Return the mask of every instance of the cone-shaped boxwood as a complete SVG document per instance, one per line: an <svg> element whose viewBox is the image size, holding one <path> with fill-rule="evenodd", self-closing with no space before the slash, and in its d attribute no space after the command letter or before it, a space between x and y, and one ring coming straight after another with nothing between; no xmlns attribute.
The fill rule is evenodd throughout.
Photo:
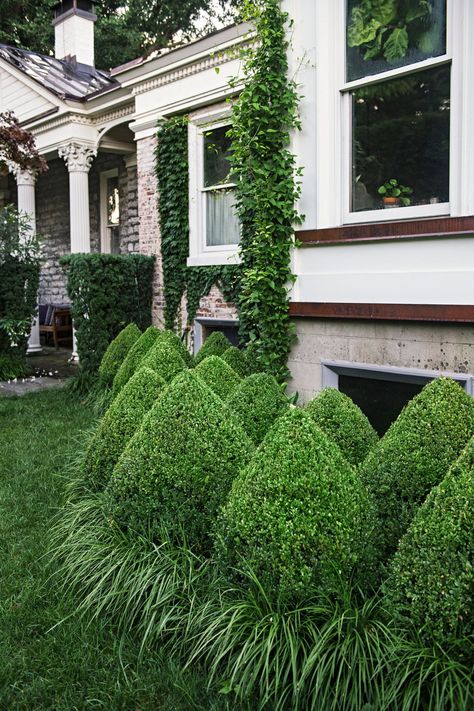
<svg viewBox="0 0 474 711"><path fill-rule="evenodd" d="M240 378L237 374L223 359L218 356L208 356L196 366L195 371L204 382L224 401L240 383Z"/></svg>
<svg viewBox="0 0 474 711"><path fill-rule="evenodd" d="M83 472L85 482L94 490L99 490L105 487L120 456L131 438L140 425L145 415L150 409L165 386L164 380L154 371L148 368L140 368L122 389L104 416L92 438L86 454Z"/></svg>
<svg viewBox="0 0 474 711"><path fill-rule="evenodd" d="M190 367L193 363L193 359L191 355L182 341L176 333L170 330L165 330L159 334L157 340L160 344L165 343L169 345L174 347L186 364Z"/></svg>
<svg viewBox="0 0 474 711"><path fill-rule="evenodd" d="M257 373L243 379L227 400L227 404L237 417L248 435L256 445L259 445L274 422L289 406L288 399L283 392L281 387L272 375L264 373Z"/></svg>
<svg viewBox="0 0 474 711"><path fill-rule="evenodd" d="M166 526L170 535L180 539L184 531L188 545L204 550L209 550L211 529L218 510L226 500L232 482L239 470L247 464L253 452L253 445L225 405L192 370L187 370L176 377L156 403L123 454L112 475L108 491L110 514L119 524L137 530L151 526L158 538L160 526Z"/></svg>
<svg viewBox="0 0 474 711"><path fill-rule="evenodd" d="M371 501L356 472L347 462L336 445L320 430L303 410L293 407L274 424L249 465L235 480L228 501L221 514L217 528L217 553L222 567L228 574L233 568L248 565L260 581L282 599L303 600L312 587L329 592L340 587L340 581L347 581L358 565L364 566L370 552L373 523Z"/></svg>
<svg viewBox="0 0 474 711"><path fill-rule="evenodd" d="M443 481L434 488L418 511L391 564L389 577L385 584L389 604L395 617L407 617L427 639L445 645L458 645L462 641L461 652L470 655L470 663L474 662L474 437L462 455L452 467Z"/></svg>
<svg viewBox="0 0 474 711"><path fill-rule="evenodd" d="M333 388L326 388L313 399L306 407L307 412L321 429L337 444L348 461L354 465L360 464L365 458L378 441L378 436L365 415L360 409L349 397Z"/></svg>
<svg viewBox="0 0 474 711"><path fill-rule="evenodd" d="M116 396L121 389L138 369L143 358L153 345L160 332L156 327L150 326L144 332L137 341L133 344L115 376L113 383L113 395Z"/></svg>
<svg viewBox="0 0 474 711"><path fill-rule="evenodd" d="M248 369L248 365L246 357L243 351L234 346L230 346L221 356L224 361L233 368L233 369L239 376L243 378L251 374Z"/></svg>
<svg viewBox="0 0 474 711"><path fill-rule="evenodd" d="M221 356L230 347L230 343L224 334L220 331L216 331L211 333L204 343L195 357L195 363L197 364L207 357L212 355Z"/></svg>
<svg viewBox="0 0 474 711"><path fill-rule="evenodd" d="M144 357L141 362L141 367L146 367L150 368L156 372L168 383L180 372L188 367L181 356L175 346L165 341L161 343L158 337L156 342Z"/></svg>
<svg viewBox="0 0 474 711"><path fill-rule="evenodd" d="M131 323L124 328L109 345L103 356L99 369L99 373L101 381L106 387L111 387L116 374L122 363L133 345L141 337L141 332L135 324Z"/></svg>
<svg viewBox="0 0 474 711"><path fill-rule="evenodd" d="M457 458L474 432L472 400L457 383L447 378L440 378L428 384L405 408L384 436L369 454L360 469L362 479L375 497L379 519L378 545L382 562L386 562L394 552L401 537L406 531L417 509L421 505L432 488L442 480L451 465Z"/></svg>

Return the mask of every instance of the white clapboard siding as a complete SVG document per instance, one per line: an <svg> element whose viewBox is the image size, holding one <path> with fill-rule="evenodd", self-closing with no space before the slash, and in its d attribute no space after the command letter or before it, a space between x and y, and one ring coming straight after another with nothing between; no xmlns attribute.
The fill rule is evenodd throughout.
<svg viewBox="0 0 474 711"><path fill-rule="evenodd" d="M0 111L13 111L20 121L24 121L44 113L55 107L55 103L49 101L38 93L15 77L6 70L0 67Z"/></svg>

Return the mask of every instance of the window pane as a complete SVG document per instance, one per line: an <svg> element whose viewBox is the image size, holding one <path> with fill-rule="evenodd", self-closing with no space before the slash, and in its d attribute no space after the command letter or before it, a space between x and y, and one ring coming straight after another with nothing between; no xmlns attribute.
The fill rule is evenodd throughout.
<svg viewBox="0 0 474 711"><path fill-rule="evenodd" d="M231 139L226 135L230 127L228 125L211 130L204 135L204 187L209 187L223 183L230 182L229 176L231 168L229 160L231 145Z"/></svg>
<svg viewBox="0 0 474 711"><path fill-rule="evenodd" d="M446 50L446 0L347 0L347 80L349 81L445 54Z"/></svg>
<svg viewBox="0 0 474 711"><path fill-rule="evenodd" d="M234 194L232 190L219 190L205 193L206 197L206 246L233 245L240 243L240 225L234 207Z"/></svg>
<svg viewBox="0 0 474 711"><path fill-rule="evenodd" d="M386 183L396 181L399 186L387 186L385 197L396 196L400 186L404 187L394 206L430 204L449 201L450 80L450 65L444 65L439 68L424 71L362 88L352 93L353 111L352 146L352 211L379 209L387 206L379 189Z"/></svg>
<svg viewBox="0 0 474 711"><path fill-rule="evenodd" d="M110 228L110 250L111 254L120 254L120 236L118 227Z"/></svg>
<svg viewBox="0 0 474 711"><path fill-rule="evenodd" d="M107 179L107 225L118 225L120 216L119 194L118 183L118 177L112 177Z"/></svg>

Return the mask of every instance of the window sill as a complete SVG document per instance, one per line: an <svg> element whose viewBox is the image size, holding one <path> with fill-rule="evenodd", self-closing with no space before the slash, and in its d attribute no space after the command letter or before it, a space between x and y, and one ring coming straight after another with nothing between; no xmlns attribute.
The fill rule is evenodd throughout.
<svg viewBox="0 0 474 711"><path fill-rule="evenodd" d="M219 250L188 257L187 262L187 267L208 266L216 266L223 265L221 266L240 264L239 249L237 245L234 249Z"/></svg>

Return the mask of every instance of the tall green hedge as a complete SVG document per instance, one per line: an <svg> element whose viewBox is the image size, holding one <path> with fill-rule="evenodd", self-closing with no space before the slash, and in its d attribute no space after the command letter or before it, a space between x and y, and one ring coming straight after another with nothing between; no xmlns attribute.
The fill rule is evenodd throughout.
<svg viewBox="0 0 474 711"><path fill-rule="evenodd" d="M105 352L99 367L99 373L101 381L104 385L108 387L112 386L114 378L130 349L142 334L136 325L133 323L127 325L112 341Z"/></svg>
<svg viewBox="0 0 474 711"><path fill-rule="evenodd" d="M205 550L209 548L209 536L218 510L226 500L232 482L241 467L247 464L253 451L252 444L224 404L201 380L191 369L176 377L156 403L122 456L114 471L108 487L110 514L115 521L134 530L150 527L159 539L161 527L165 526L169 534L181 540L183 531L189 545Z"/></svg>
<svg viewBox="0 0 474 711"><path fill-rule="evenodd" d="M93 379L97 376L100 363L108 345L125 325L133 322L143 331L151 322L152 283L154 258L138 254L122 255L100 254L80 254L67 255L60 260L66 270L68 294L72 302L72 316L76 331L78 355L83 376Z"/></svg>
<svg viewBox="0 0 474 711"><path fill-rule="evenodd" d="M160 332L155 326L149 326L140 337L132 346L128 352L124 360L118 370L113 382L113 396L115 397L138 369L143 359L154 344Z"/></svg>
<svg viewBox="0 0 474 711"><path fill-rule="evenodd" d="M440 483L451 465L457 458L474 432L474 410L472 400L458 384L452 380L442 377L429 383L405 408L383 437L370 453L360 468L360 475L375 498L378 510L379 524L378 543L382 562L386 562L393 554L401 537L405 533L417 510L433 487Z"/></svg>

